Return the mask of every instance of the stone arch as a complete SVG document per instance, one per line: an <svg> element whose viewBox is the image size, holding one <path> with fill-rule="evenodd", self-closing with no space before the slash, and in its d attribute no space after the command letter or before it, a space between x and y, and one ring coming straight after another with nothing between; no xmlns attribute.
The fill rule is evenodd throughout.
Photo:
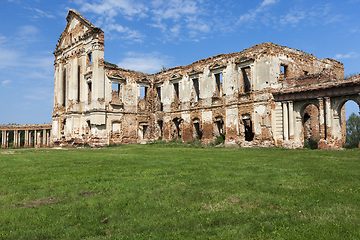
<svg viewBox="0 0 360 240"><path fill-rule="evenodd" d="M320 118L319 103L315 101L309 101L302 105L301 111L302 129L303 139L306 140L313 139L311 140L320 139Z"/></svg>
<svg viewBox="0 0 360 240"><path fill-rule="evenodd" d="M342 136L341 137L343 144L346 140L346 123L345 106L346 102L350 101L354 101L358 106L360 113L360 96L358 95L351 95L349 96L345 96L338 98L334 99L334 107L335 123L338 127L338 131L340 131L338 137Z"/></svg>
<svg viewBox="0 0 360 240"><path fill-rule="evenodd" d="M195 139L199 139L199 140L201 139L203 134L202 131L202 127L201 120L197 117L196 117L192 119L193 134L193 138Z"/></svg>

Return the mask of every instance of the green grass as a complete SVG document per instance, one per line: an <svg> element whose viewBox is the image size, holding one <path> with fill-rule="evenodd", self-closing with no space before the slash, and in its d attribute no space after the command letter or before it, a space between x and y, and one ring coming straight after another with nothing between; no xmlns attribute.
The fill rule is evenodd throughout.
<svg viewBox="0 0 360 240"><path fill-rule="evenodd" d="M134 145L97 149L88 148L63 150L57 149L28 149L0 150L0 239L360 239L360 149L339 151L268 149L250 149L210 148L157 145L152 145Z"/></svg>

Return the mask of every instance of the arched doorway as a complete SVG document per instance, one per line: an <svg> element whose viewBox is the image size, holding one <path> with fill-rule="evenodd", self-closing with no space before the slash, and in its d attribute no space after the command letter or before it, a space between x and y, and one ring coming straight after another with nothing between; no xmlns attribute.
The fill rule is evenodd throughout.
<svg viewBox="0 0 360 240"><path fill-rule="evenodd" d="M254 137L254 135L253 131L251 118L250 114L244 114L242 117L243 122L244 126L245 134L245 140L248 141L252 141Z"/></svg>
<svg viewBox="0 0 360 240"><path fill-rule="evenodd" d="M303 130L304 140L307 141L312 140L316 140L320 139L320 128L319 115L319 111L318 107L313 104L308 104L304 109L302 116Z"/></svg>
<svg viewBox="0 0 360 240"><path fill-rule="evenodd" d="M360 137L360 132L359 113L360 105L356 99L351 97L345 100L338 106L339 118L339 123L341 131L342 143L345 148L355 148L359 147Z"/></svg>

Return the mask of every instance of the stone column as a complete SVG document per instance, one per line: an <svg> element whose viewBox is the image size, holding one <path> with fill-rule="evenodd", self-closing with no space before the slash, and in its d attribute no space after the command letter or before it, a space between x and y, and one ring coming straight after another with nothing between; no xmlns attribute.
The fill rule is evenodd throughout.
<svg viewBox="0 0 360 240"><path fill-rule="evenodd" d="M6 136L5 148L8 148L9 146L9 131L8 133L7 131Z"/></svg>
<svg viewBox="0 0 360 240"><path fill-rule="evenodd" d="M32 145L33 143L32 132L29 131L29 135L28 139L29 137L29 142L28 146L30 147L34 147Z"/></svg>
<svg viewBox="0 0 360 240"><path fill-rule="evenodd" d="M2 137L1 148L6 148L6 133L7 135L6 130L2 130Z"/></svg>
<svg viewBox="0 0 360 240"><path fill-rule="evenodd" d="M25 134L24 132L25 136L24 147L29 147L29 130L25 130Z"/></svg>
<svg viewBox="0 0 360 240"><path fill-rule="evenodd" d="M46 130L46 146L49 147L50 145L50 130Z"/></svg>
<svg viewBox="0 0 360 240"><path fill-rule="evenodd" d="M294 140L295 126L294 115L293 102L291 101L287 103L289 104L289 106L288 110L289 114L289 140Z"/></svg>
<svg viewBox="0 0 360 240"><path fill-rule="evenodd" d="M18 147L18 130L13 130L13 147L16 147L14 148Z"/></svg>
<svg viewBox="0 0 360 240"><path fill-rule="evenodd" d="M319 125L320 135L320 139L325 139L325 134L324 117L324 107L323 100L322 98L318 98L319 104L319 121L320 127Z"/></svg>
<svg viewBox="0 0 360 240"><path fill-rule="evenodd" d="M43 142L42 140L43 144L43 147L46 147L47 143L46 145L47 139L46 129L43 129L43 140L42 138Z"/></svg>
<svg viewBox="0 0 360 240"><path fill-rule="evenodd" d="M330 139L332 135L332 131L331 116L331 102L330 97L325 97L325 117L326 121L325 119L326 126L325 124L326 135L326 139Z"/></svg>
<svg viewBox="0 0 360 240"><path fill-rule="evenodd" d="M37 138L37 130L35 130L34 133L34 148L37 148L37 141L38 143Z"/></svg>
<svg viewBox="0 0 360 240"><path fill-rule="evenodd" d="M57 103L61 106L63 105L64 99L65 97L63 93L64 93L63 86L64 88L64 82L63 84L64 78L64 70L63 65L61 62L59 65L59 72L57 82L57 89L55 91L55 95L57 95Z"/></svg>
<svg viewBox="0 0 360 240"><path fill-rule="evenodd" d="M18 131L18 147L21 147L21 131Z"/></svg>
<svg viewBox="0 0 360 240"><path fill-rule="evenodd" d="M287 102L283 102L282 104L283 108L283 130L284 140L289 140L289 132L288 115L288 109Z"/></svg>

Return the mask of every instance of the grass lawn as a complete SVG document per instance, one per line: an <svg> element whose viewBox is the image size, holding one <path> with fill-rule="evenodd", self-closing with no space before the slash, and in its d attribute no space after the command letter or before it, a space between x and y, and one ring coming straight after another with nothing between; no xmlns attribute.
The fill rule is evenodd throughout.
<svg viewBox="0 0 360 240"><path fill-rule="evenodd" d="M97 149L86 148L80 149L0 149L0 239L360 239L360 150L325 151L319 150L290 150L275 148L239 149L221 148L171 147L160 145L129 145Z"/></svg>

